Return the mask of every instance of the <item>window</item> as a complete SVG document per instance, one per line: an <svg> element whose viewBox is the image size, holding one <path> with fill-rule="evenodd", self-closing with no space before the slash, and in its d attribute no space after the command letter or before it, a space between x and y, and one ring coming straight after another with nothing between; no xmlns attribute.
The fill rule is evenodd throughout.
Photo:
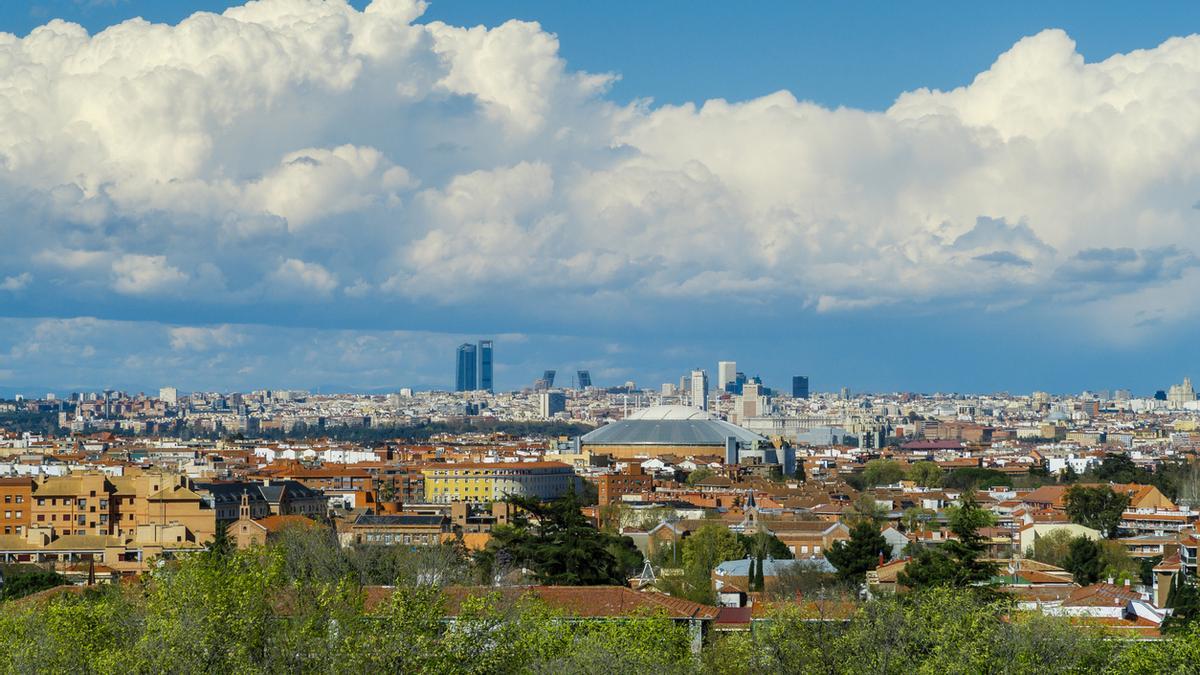
<svg viewBox="0 0 1200 675"><path fill-rule="evenodd" d="M38 514L37 517L37 521L39 522L43 522L45 518L44 514Z"/></svg>
<svg viewBox="0 0 1200 675"><path fill-rule="evenodd" d="M5 519L11 519L12 517L12 512L10 511L5 511L4 514Z"/></svg>
<svg viewBox="0 0 1200 675"><path fill-rule="evenodd" d="M107 499L100 499L99 502L99 507L102 509L107 509L109 505Z"/></svg>
<svg viewBox="0 0 1200 675"><path fill-rule="evenodd" d="M19 504L24 503L24 499L23 495L17 495L15 499L15 502Z"/></svg>
<svg viewBox="0 0 1200 675"><path fill-rule="evenodd" d="M79 498L76 503L78 507L82 508L86 507L86 499L83 498Z"/></svg>
<svg viewBox="0 0 1200 675"><path fill-rule="evenodd" d="M10 494L6 494L4 498L4 502L7 503L11 503L12 501L12 497L14 497Z"/></svg>
<svg viewBox="0 0 1200 675"><path fill-rule="evenodd" d="M23 510L19 510L15 512L15 516L18 520L19 519L23 518Z"/></svg>

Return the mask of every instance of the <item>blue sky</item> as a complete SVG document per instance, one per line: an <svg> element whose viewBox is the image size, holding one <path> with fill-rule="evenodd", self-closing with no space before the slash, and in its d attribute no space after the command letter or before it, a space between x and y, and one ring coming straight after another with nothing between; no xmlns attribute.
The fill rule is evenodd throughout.
<svg viewBox="0 0 1200 675"><path fill-rule="evenodd" d="M448 387L458 341L498 335L498 385L525 386L545 368L591 368L602 385L633 379L649 387L728 357L780 387L795 373L809 374L816 389L1015 391L1127 387L1147 394L1192 372L1200 304L1190 298L1197 272L1200 111L1200 9L1191 3L959 5L949 4L435 2L423 11L402 0L328 7L276 0L211 21L190 16L240 3L41 0L0 5L0 29L22 37L56 17L81 24L91 35L46 28L17 43L0 80L12 92L48 92L1 102L0 237L15 243L0 258L0 392L176 385L184 389ZM137 15L160 25L105 28Z"/></svg>

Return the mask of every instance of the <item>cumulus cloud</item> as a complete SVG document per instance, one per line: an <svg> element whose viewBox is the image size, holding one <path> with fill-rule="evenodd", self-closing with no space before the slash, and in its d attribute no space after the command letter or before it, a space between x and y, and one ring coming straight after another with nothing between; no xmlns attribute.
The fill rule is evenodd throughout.
<svg viewBox="0 0 1200 675"><path fill-rule="evenodd" d="M319 264L306 262L295 258L284 260L270 276L270 283L274 290L286 294L312 294L327 295L337 288L338 278Z"/></svg>
<svg viewBox="0 0 1200 675"><path fill-rule="evenodd" d="M573 308L673 307L688 300L817 311L859 311L886 305L1018 306L1027 301L1065 302L1112 293L1161 298L1193 265L1200 241L1194 204L1200 191L1200 36L1172 39L1158 46L1087 64L1065 32L1050 29L1019 41L969 84L949 91L921 89L904 93L884 112L824 108L783 91L747 101L713 100L686 105L614 104L604 95L615 74L578 72L560 57L558 39L534 22L509 21L493 28L418 23L424 2L376 0L360 12L343 0L265 0L163 26L133 19L92 36L75 24L54 20L24 36L0 35L0 233L5 278L45 277L53 300L89 303L115 290L148 312L162 294L205 300L215 312L264 300L355 308L363 315L383 303L432 303L467 315L498 303L523 316L570 322Z"/></svg>
<svg viewBox="0 0 1200 675"><path fill-rule="evenodd" d="M161 293L176 289L188 279L187 275L168 263L166 256L156 256L127 254L112 262L113 288L119 292L137 295Z"/></svg>

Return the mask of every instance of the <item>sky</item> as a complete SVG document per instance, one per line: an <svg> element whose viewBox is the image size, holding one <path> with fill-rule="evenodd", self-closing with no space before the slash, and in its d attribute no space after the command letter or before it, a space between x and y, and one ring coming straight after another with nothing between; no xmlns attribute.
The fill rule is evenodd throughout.
<svg viewBox="0 0 1200 675"><path fill-rule="evenodd" d="M777 388L806 373L815 390L1014 392L1128 388L1145 395L1196 373L1200 268L1200 9L1192 4L1017 3L1002 7L945 3L473 2L267 0L246 5L223 1L35 0L0 5L0 393L119 389L243 390L262 387L379 392L450 387L457 343L494 337L499 388L525 387L545 369L590 369L597 384L657 385L728 358Z"/></svg>

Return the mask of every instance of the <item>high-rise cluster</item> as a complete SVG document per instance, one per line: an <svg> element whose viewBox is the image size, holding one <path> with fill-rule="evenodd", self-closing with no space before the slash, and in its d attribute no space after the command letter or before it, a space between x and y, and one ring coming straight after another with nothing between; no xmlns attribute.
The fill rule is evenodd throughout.
<svg viewBox="0 0 1200 675"><path fill-rule="evenodd" d="M493 340L480 340L478 344L464 343L458 347L456 358L456 391L469 391L480 390L494 392L493 373Z"/></svg>

